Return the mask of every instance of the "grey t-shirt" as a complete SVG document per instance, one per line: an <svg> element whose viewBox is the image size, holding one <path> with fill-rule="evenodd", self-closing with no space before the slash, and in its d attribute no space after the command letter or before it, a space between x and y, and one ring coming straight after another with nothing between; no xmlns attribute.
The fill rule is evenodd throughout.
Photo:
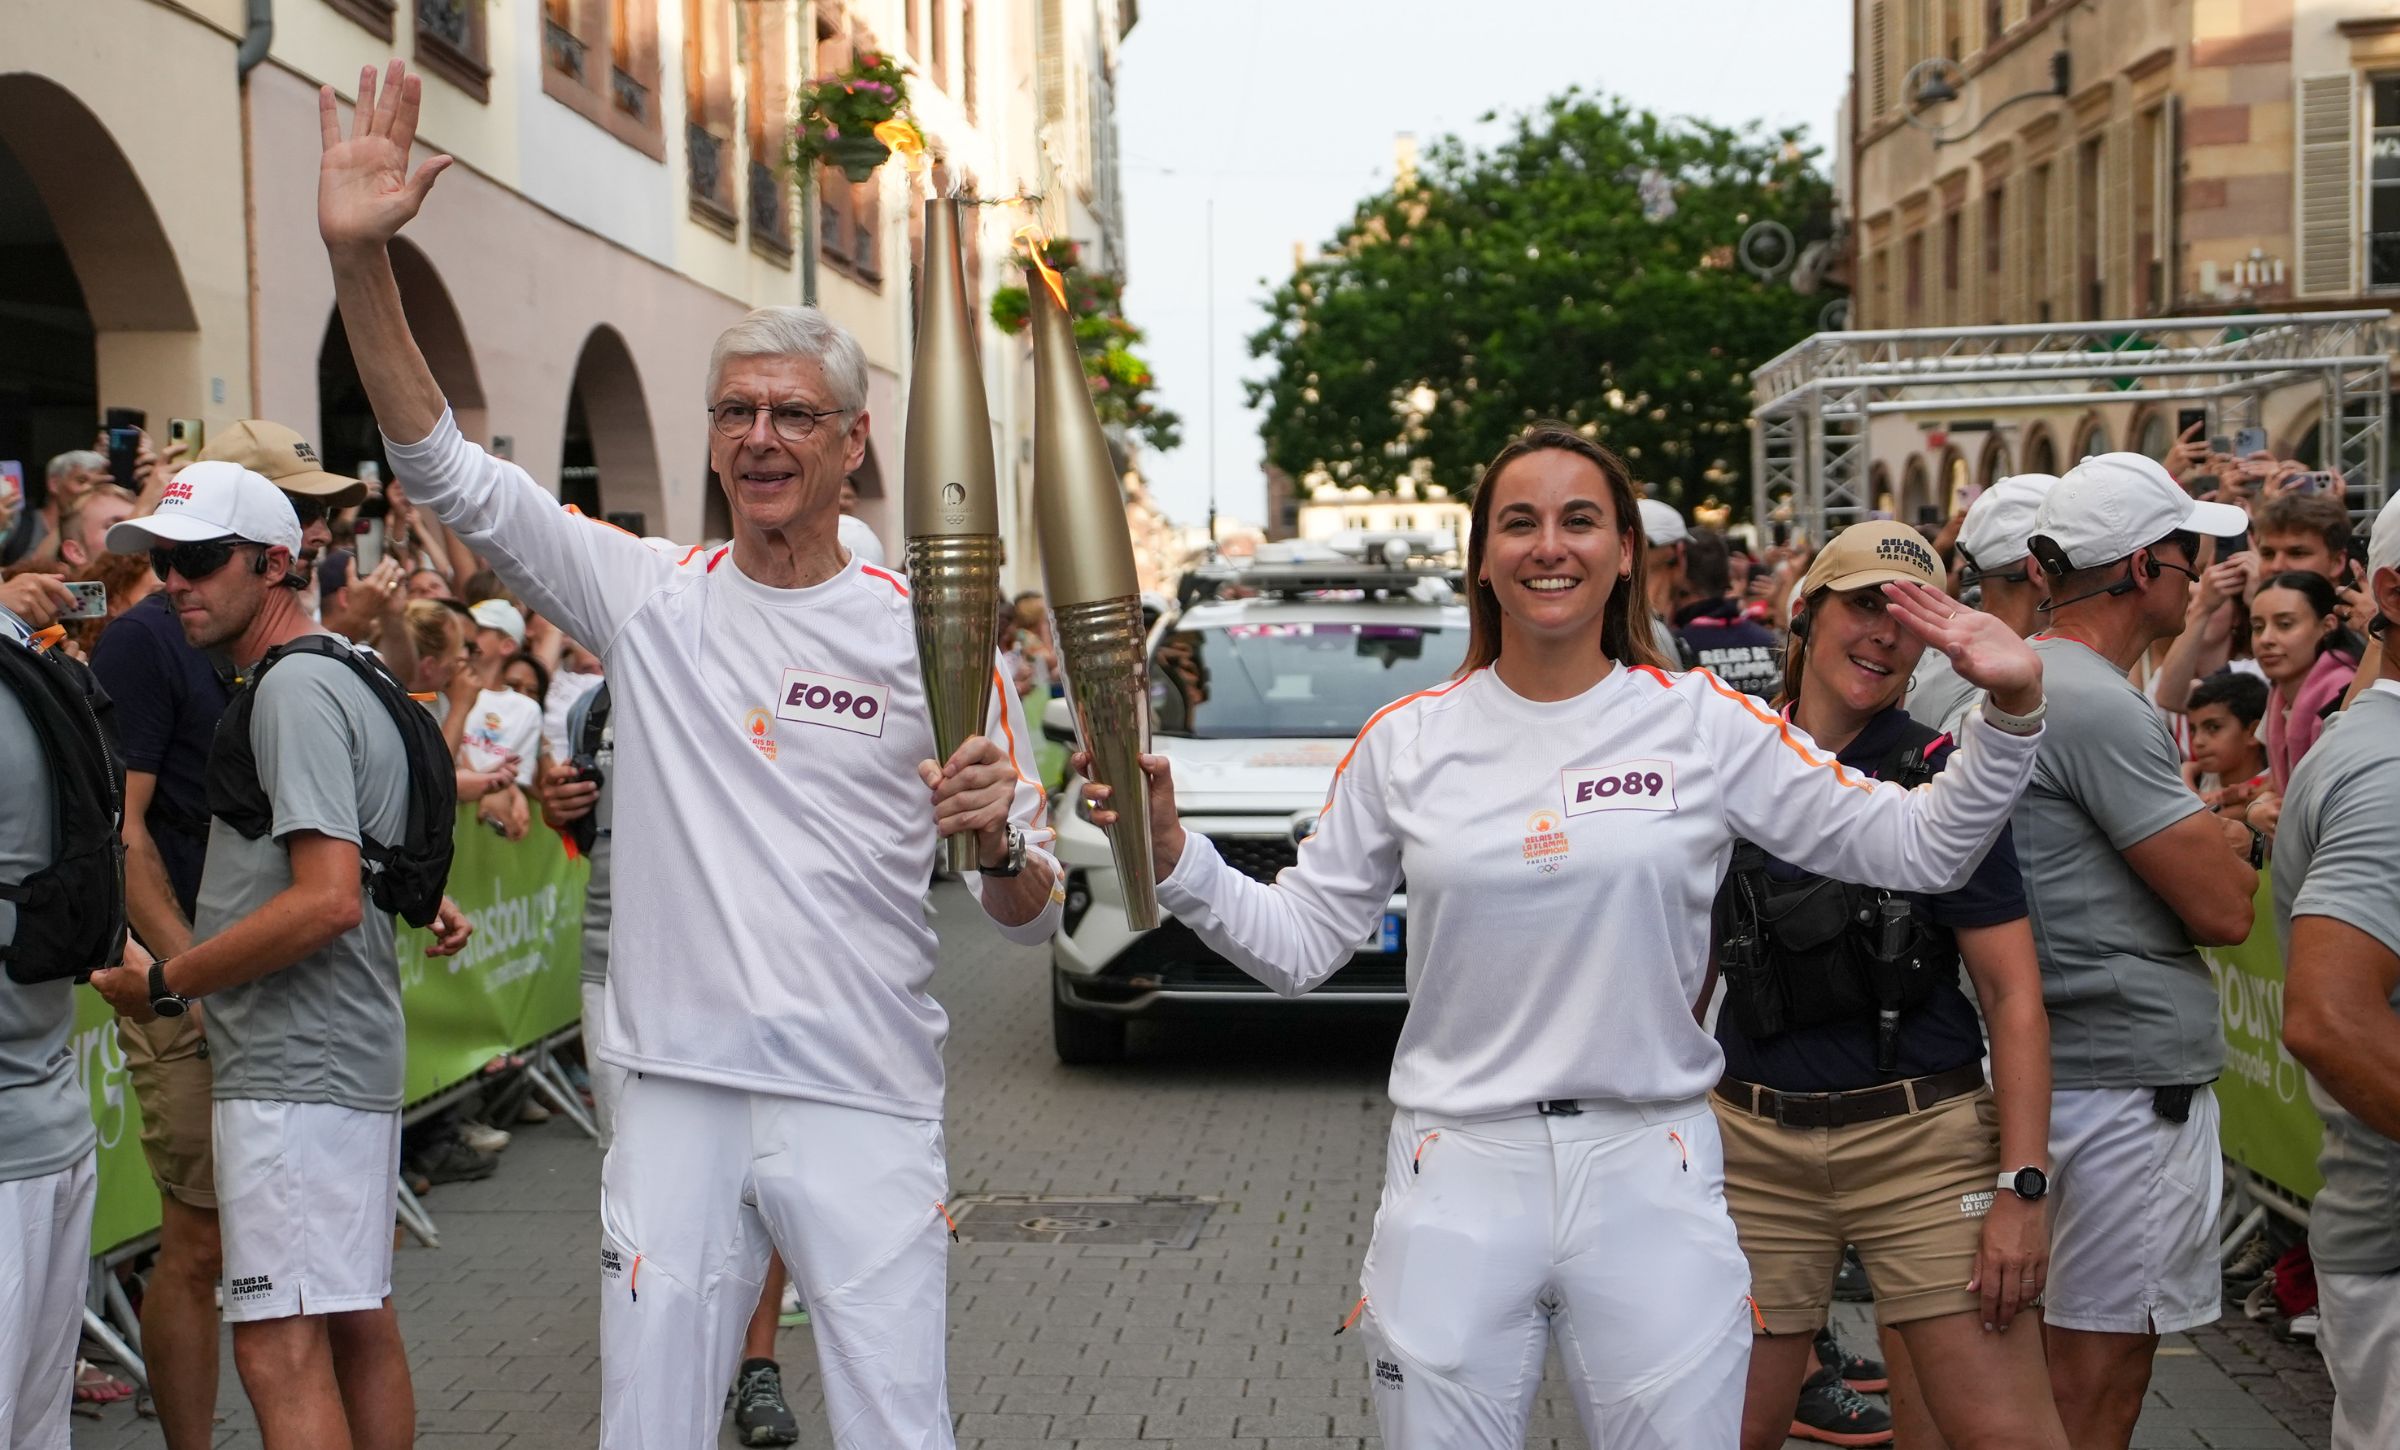
<svg viewBox="0 0 2400 1450"><path fill-rule="evenodd" d="M2178 755L2162 714L2108 660L2076 641L2043 635L2032 642L2043 661L2049 714L2031 782L2014 815L2014 835L2039 953L2051 1028L2054 1085L2060 1088L2152 1087L2213 1081L2225 1060L2217 989L2179 918L2127 863L2122 852L2205 807L2181 779Z"/></svg>
<svg viewBox="0 0 2400 1450"><path fill-rule="evenodd" d="M400 733L370 688L338 660L297 653L280 661L259 685L249 735L273 816L270 831L253 842L221 820L212 820L193 936L204 942L256 910L292 882L287 838L304 830L356 843L363 833L385 843L397 841L406 825L407 762ZM361 922L330 945L282 969L206 999L216 1098L328 1103L365 1111L394 1111L403 1105L405 1035L392 919L369 900L361 879Z"/></svg>
<svg viewBox="0 0 2400 1450"><path fill-rule="evenodd" d="M2277 927L2288 960L2292 917L2322 916L2348 924L2400 955L2400 874L2394 870L2393 842L2400 827L2400 689L2387 682L2370 690L2335 720L2295 770L2284 798L2273 861ZM2400 1144L2371 1129L2333 1100L2312 1076L2309 1095L2327 1124L2320 1164L2326 1184L2311 1206L2309 1236L2312 1256L2319 1270L2375 1275L2400 1270ZM2400 990L2390 1003L2400 1013Z"/></svg>
<svg viewBox="0 0 2400 1450"><path fill-rule="evenodd" d="M593 985L603 984L607 978L611 911L609 891L613 817L613 793L608 780L613 771L613 711L602 727L596 762L602 772L602 784L592 811L595 831L582 925L581 981ZM605 696L605 684L584 694L567 713L564 738L570 754L578 748L594 704Z"/></svg>
<svg viewBox="0 0 2400 1450"><path fill-rule="evenodd" d="M1955 733L1964 717L1984 692L1958 675L1948 656L1938 649L1927 648L1910 682L1905 702L1907 711L1912 719L1936 729Z"/></svg>
<svg viewBox="0 0 2400 1450"><path fill-rule="evenodd" d="M27 986L0 975L0 1182L42 1177L71 1167L95 1150L96 1138L89 1101L74 1071L72 983L64 980ZM15 692L0 688L0 778L12 783L0 796L0 881L18 882L52 862L55 809L50 790L42 785L45 757L39 740ZM17 905L0 899L0 942L13 941L17 924ZM0 650L25 648L8 620L0 620Z"/></svg>

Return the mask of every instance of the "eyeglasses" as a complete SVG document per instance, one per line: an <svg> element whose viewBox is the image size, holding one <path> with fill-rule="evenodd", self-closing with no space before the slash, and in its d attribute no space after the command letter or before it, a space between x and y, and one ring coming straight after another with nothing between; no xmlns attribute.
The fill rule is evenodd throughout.
<svg viewBox="0 0 2400 1450"><path fill-rule="evenodd" d="M709 410L716 433L728 439L737 440L750 436L760 411L768 412L774 433L787 443L803 443L815 436L823 420L844 415L849 410L840 408L816 410L794 405L777 405L763 410L755 405L728 401Z"/></svg>
<svg viewBox="0 0 2400 1450"><path fill-rule="evenodd" d="M179 574L189 582L199 582L218 572L247 541L230 538L194 541L152 548L149 555L155 576L164 583L171 572Z"/></svg>

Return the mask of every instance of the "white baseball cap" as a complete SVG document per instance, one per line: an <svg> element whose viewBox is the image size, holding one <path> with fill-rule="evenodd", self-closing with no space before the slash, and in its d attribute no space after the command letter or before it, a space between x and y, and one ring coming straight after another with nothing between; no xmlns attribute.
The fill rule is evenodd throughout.
<svg viewBox="0 0 2400 1450"><path fill-rule="evenodd" d="M109 551L122 554L142 554L158 546L232 538L286 550L296 558L302 550L302 531L294 508L282 492L262 474L228 461L199 461L182 468L167 485L155 512L114 524L104 538Z"/></svg>
<svg viewBox="0 0 2400 1450"><path fill-rule="evenodd" d="M2248 531L2250 515L2236 506L2193 499L2156 461L2135 452L2113 452L2084 458L2052 487L2040 503L2028 548L2047 567L2052 556L2071 569L2085 569L2121 560L2182 530L2229 539Z"/></svg>
<svg viewBox="0 0 2400 1450"><path fill-rule="evenodd" d="M1688 527L1678 511L1664 501L1643 497L1637 504L1646 541L1651 547L1663 547L1686 541L1691 537Z"/></svg>
<svg viewBox="0 0 2400 1450"><path fill-rule="evenodd" d="M2379 511L2371 525L2367 551L2367 565L2370 580L2375 572L2387 569L2400 571L2400 495L2394 495Z"/></svg>
<svg viewBox="0 0 2400 1450"><path fill-rule="evenodd" d="M469 612L477 626L495 630L508 635L513 643L522 648L527 627L521 612L506 599L490 598L475 604Z"/></svg>
<svg viewBox="0 0 2400 1450"><path fill-rule="evenodd" d="M2035 531L2036 516L2043 499L2059 480L2051 474L2029 473L2003 478L1974 500L1962 522L1956 544L1966 563L1981 574L2003 569L2027 557L2029 536Z"/></svg>

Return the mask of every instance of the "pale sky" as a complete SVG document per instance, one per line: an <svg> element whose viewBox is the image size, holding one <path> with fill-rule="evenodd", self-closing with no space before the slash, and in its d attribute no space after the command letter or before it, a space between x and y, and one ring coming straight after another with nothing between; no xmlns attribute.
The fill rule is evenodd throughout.
<svg viewBox="0 0 2400 1450"><path fill-rule="evenodd" d="M1262 325L1270 278L1288 277L1295 242L1312 249L1331 238L1362 196L1391 184L1395 136L1412 132L1423 148L1444 133L1503 134L1474 120L1486 110L1527 111L1572 84L1618 95L1641 108L1728 124L1806 125L1812 144L1829 149L1848 67L1851 6L1838 0L1189 0L1142 0L1139 23L1122 47L1117 100L1123 187L1127 199L1128 317L1150 334L1147 348L1165 403L1185 419L1183 447L1142 461L1160 503L1177 523L1201 524L1208 508L1210 378L1215 378L1217 507L1224 516L1264 522L1259 417L1244 408L1241 380L1264 366L1248 357L1244 339ZM1207 298L1210 202L1214 201L1214 323Z"/></svg>

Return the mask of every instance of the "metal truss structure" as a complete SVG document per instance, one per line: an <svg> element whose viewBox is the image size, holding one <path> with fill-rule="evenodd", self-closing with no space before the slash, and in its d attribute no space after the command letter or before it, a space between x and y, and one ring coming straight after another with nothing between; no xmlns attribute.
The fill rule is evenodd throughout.
<svg viewBox="0 0 2400 1450"><path fill-rule="evenodd" d="M1785 498L1793 524L1813 539L1871 516L1869 428L1874 417L1896 414L1986 415L1996 412L2181 401L2205 404L2211 437L2260 425L2267 395L2287 387L2315 387L2322 401L2321 467L2340 471L2349 483L2347 503L2361 517L2382 505L2389 475L2392 315L2384 310L1818 333L1755 370L1752 446L1753 516L1763 522Z"/></svg>

